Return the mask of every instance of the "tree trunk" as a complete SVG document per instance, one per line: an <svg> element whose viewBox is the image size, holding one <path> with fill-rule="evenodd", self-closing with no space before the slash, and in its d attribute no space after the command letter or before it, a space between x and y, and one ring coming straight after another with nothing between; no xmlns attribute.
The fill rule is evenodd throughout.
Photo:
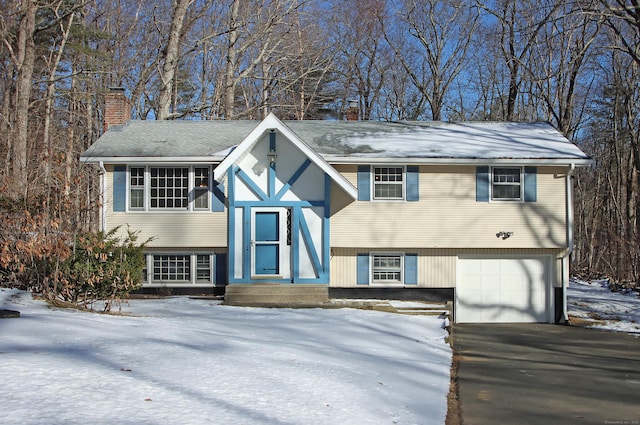
<svg viewBox="0 0 640 425"><path fill-rule="evenodd" d="M165 49L164 62L162 70L160 74L161 85L160 89L157 113L157 120L164 120L168 118L170 114L175 74L178 67L179 55L179 44L182 34L182 30L185 16L187 11L193 0L178 0L173 9L173 13L170 30L169 38Z"/></svg>
<svg viewBox="0 0 640 425"><path fill-rule="evenodd" d="M16 99L16 108L15 137L13 141L11 161L12 171L12 191L14 196L25 196L28 184L27 165L27 156L29 113L30 100L35 58L35 44L34 40L35 20L37 8L35 1L28 0L21 13L18 37L17 52L18 61L17 66Z"/></svg>

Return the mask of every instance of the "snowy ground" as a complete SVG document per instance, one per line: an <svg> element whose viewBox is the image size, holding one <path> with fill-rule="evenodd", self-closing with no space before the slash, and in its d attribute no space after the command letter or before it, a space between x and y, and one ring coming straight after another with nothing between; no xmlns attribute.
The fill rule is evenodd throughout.
<svg viewBox="0 0 640 425"><path fill-rule="evenodd" d="M159 300L135 300L123 307L124 316L112 316L53 308L23 292L0 289L0 309L20 310L21 318L0 320L0 424L279 424L445 424L451 351L445 340L444 320L437 318L348 309L255 309L223 306L214 301L178 297Z"/></svg>
<svg viewBox="0 0 640 425"><path fill-rule="evenodd" d="M573 279L568 290L568 310L570 317L576 318L591 327L640 334L640 297L634 293L623 294L610 291L606 281L598 281L586 282Z"/></svg>

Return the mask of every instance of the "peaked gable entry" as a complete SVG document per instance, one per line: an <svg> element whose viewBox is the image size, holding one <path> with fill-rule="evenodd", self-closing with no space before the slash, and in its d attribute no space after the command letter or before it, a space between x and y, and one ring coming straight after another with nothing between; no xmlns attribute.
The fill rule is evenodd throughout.
<svg viewBox="0 0 640 425"><path fill-rule="evenodd" d="M331 190L341 190L353 201L358 197L356 188L271 113L214 169L214 179L228 186L228 259L229 283L329 283Z"/></svg>

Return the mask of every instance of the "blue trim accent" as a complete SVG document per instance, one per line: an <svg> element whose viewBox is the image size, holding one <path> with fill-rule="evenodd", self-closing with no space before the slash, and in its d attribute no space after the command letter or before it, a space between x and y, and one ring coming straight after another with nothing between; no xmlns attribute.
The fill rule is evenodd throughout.
<svg viewBox="0 0 640 425"><path fill-rule="evenodd" d="M524 202L537 202L537 167L532 166L528 166L524 168Z"/></svg>
<svg viewBox="0 0 640 425"><path fill-rule="evenodd" d="M274 130L271 130L270 134L269 132L269 150L271 151L275 151L276 149L276 134Z"/></svg>
<svg viewBox="0 0 640 425"><path fill-rule="evenodd" d="M236 202L236 206L261 207L294 207L296 206L304 208L317 207L324 207L325 204L324 201L283 201L267 200L265 201L240 201Z"/></svg>
<svg viewBox="0 0 640 425"><path fill-rule="evenodd" d="M490 173L489 166L478 166L476 169L476 202L489 202L490 196Z"/></svg>
<svg viewBox="0 0 640 425"><path fill-rule="evenodd" d="M298 169L292 176L289 180L280 190L275 197L276 200L281 200L284 195L295 183L301 176L308 167L312 162L308 157Z"/></svg>
<svg viewBox="0 0 640 425"><path fill-rule="evenodd" d="M414 202L419 200L419 166L406 166L406 200L410 202Z"/></svg>
<svg viewBox="0 0 640 425"><path fill-rule="evenodd" d="M113 211L118 212L122 212L126 211L126 198L127 176L127 167L124 165L115 165L113 171Z"/></svg>
<svg viewBox="0 0 640 425"><path fill-rule="evenodd" d="M369 267L369 254L359 253L357 255L357 285L368 285L369 283L370 272Z"/></svg>
<svg viewBox="0 0 640 425"><path fill-rule="evenodd" d="M291 209L291 221L292 219L291 228L292 233L291 238L292 262L291 266L292 278L292 282L297 283L300 278L300 226L299 221L302 214L302 209L300 206L296 206Z"/></svg>
<svg viewBox="0 0 640 425"><path fill-rule="evenodd" d="M405 254L404 261L404 283L408 285L417 285L418 281L417 272L417 258L418 258L417 254Z"/></svg>
<svg viewBox="0 0 640 425"><path fill-rule="evenodd" d="M250 207L245 206L242 207L243 211L243 238L242 245L243 249L242 270L242 279L248 279L251 275L251 211Z"/></svg>
<svg viewBox="0 0 640 425"><path fill-rule="evenodd" d="M370 191L371 169L369 165L359 165L358 168L357 179L358 201L369 201L371 196Z"/></svg>
<svg viewBox="0 0 640 425"><path fill-rule="evenodd" d="M323 247L323 273L320 277L324 279L328 284L330 280L330 260L331 256L330 245L330 224L331 206L330 204L332 179L329 175L325 173L325 184L324 188L325 196L324 208L322 241Z"/></svg>
<svg viewBox="0 0 640 425"><path fill-rule="evenodd" d="M236 211L235 204L235 181L234 177L235 173L235 167L233 166L228 169L227 175L229 187L228 198L229 206L227 214L227 219L228 223L227 230L228 235L227 240L228 253L227 258L227 283L229 283L235 275L235 248L236 244L235 225L236 219L235 215Z"/></svg>
<svg viewBox="0 0 640 425"><path fill-rule="evenodd" d="M248 188L252 191L262 200L266 200L270 199L268 195L259 187L257 185L241 168L237 168L236 174Z"/></svg>
<svg viewBox="0 0 640 425"><path fill-rule="evenodd" d="M270 165L268 168L268 198L265 198L271 200L275 198L275 185L277 177L276 174L276 165L275 163Z"/></svg>
<svg viewBox="0 0 640 425"><path fill-rule="evenodd" d="M212 212L223 212L225 207L225 203L224 186L222 183L213 182L214 184L212 190L212 203L211 208Z"/></svg>

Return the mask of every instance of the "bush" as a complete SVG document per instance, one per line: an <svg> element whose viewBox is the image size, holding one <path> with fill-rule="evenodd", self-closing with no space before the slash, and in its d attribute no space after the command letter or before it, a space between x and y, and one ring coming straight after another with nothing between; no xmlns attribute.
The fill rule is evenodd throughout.
<svg viewBox="0 0 640 425"><path fill-rule="evenodd" d="M144 267L144 248L146 243L137 244L137 234L128 230L126 237L122 240L116 236L120 229L116 228L106 234L102 232L94 233L85 233L77 237L72 253L61 265L57 278L58 286L56 293L57 298L86 308L101 300L105 301L104 311L110 311L113 303L128 295L132 291L139 289L141 285L142 272Z"/></svg>
<svg viewBox="0 0 640 425"><path fill-rule="evenodd" d="M113 303L140 287L144 260L143 251L146 243L137 244L137 235L130 231L121 239L116 236L120 229L115 229L108 233L77 232L61 229L60 221L51 217L51 212L44 208L45 203L32 199L28 203L0 196L0 286L32 291L51 302L60 301L84 308L90 307L98 301L105 300L104 311L110 311Z"/></svg>

